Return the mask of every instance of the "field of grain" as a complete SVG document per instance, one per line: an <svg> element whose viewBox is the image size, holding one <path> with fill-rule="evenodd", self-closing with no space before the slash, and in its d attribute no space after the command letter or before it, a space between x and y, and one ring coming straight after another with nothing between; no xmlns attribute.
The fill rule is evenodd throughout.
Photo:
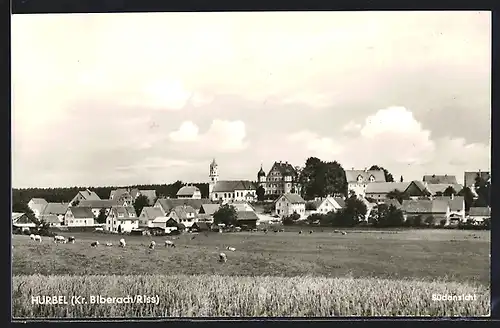
<svg viewBox="0 0 500 328"><path fill-rule="evenodd" d="M127 247L119 248L116 243L121 236L86 233L73 234L77 239L76 244L55 244L47 237L39 245L25 236L13 236L13 310L16 317L71 317L191 316L260 316L419 315L441 316L488 315L489 309L490 234L484 231L432 230L373 231L351 230L344 236L327 229L300 235L296 231L281 233L243 233L183 235L173 241L178 245L175 249L162 247L167 237L152 237L159 244L152 253L146 249L151 237L126 235ZM159 295L159 304L80 305L76 306L31 304L31 295L77 295L85 296L99 294L112 297L139 294ZM476 294L477 301L431 301L434 294ZM114 247L90 248L92 240L113 241ZM222 250L228 255L228 263L218 263L217 257ZM235 253L225 250L226 245L236 247Z"/></svg>

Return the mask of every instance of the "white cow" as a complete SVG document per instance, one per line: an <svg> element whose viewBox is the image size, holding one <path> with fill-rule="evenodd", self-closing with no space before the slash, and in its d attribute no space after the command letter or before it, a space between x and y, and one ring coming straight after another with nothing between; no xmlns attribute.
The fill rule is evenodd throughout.
<svg viewBox="0 0 500 328"><path fill-rule="evenodd" d="M153 240L150 242L149 249L153 250L155 248L156 242Z"/></svg>
<svg viewBox="0 0 500 328"><path fill-rule="evenodd" d="M66 240L64 236L54 236L54 242L57 243L66 243Z"/></svg>
<svg viewBox="0 0 500 328"><path fill-rule="evenodd" d="M237 250L233 247L229 247L229 246L225 248L230 251L234 251Z"/></svg>
<svg viewBox="0 0 500 328"><path fill-rule="evenodd" d="M108 242L107 241L106 246L108 246L109 247L114 245L110 242Z"/></svg>
<svg viewBox="0 0 500 328"><path fill-rule="evenodd" d="M30 236L29 236L31 240L34 240L35 236L34 234L30 234Z"/></svg>
<svg viewBox="0 0 500 328"><path fill-rule="evenodd" d="M120 239L119 244L120 247L125 247L126 245L126 243L124 239L122 239L124 238Z"/></svg>
<svg viewBox="0 0 500 328"><path fill-rule="evenodd" d="M96 241L91 243L91 247L95 247L94 248L98 246L99 245L99 241Z"/></svg>
<svg viewBox="0 0 500 328"><path fill-rule="evenodd" d="M170 240L166 240L165 243L165 247L171 247L175 248L175 244L171 241Z"/></svg>
<svg viewBox="0 0 500 328"><path fill-rule="evenodd" d="M219 262L223 262L223 263L227 262L227 257L225 253L220 253L219 256Z"/></svg>
<svg viewBox="0 0 500 328"><path fill-rule="evenodd" d="M40 235L35 235L34 237L34 241L37 241L41 243L42 241L42 239Z"/></svg>

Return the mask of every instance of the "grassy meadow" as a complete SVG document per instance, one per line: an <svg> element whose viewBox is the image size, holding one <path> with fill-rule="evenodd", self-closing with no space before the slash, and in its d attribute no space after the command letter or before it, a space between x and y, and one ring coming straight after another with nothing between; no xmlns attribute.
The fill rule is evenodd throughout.
<svg viewBox="0 0 500 328"><path fill-rule="evenodd" d="M54 244L50 238L45 238L40 245L25 236L13 235L13 316L18 317L71 317L202 316L322 316L379 315L480 316L489 314L490 236L488 231L436 230L395 230L391 231L351 230L344 236L326 228L301 235L287 228L285 233L201 233L197 235L185 234L173 240L178 245L175 249L163 247L163 242L169 237L126 236L127 248L117 247L120 236L88 233L62 234L76 236L76 244ZM64 305L31 305L31 295L76 295L123 296L133 294L158 294L159 304L80 305L75 307ZM477 301L432 301L431 297L433 293L462 294L477 294ZM228 263L220 263L216 260L221 250L227 254ZM151 252L146 249L150 239L157 241L157 248ZM89 243L97 239L102 244L97 248L91 248ZM235 253L225 250L226 246L236 247ZM114 246L104 247L109 240Z"/></svg>

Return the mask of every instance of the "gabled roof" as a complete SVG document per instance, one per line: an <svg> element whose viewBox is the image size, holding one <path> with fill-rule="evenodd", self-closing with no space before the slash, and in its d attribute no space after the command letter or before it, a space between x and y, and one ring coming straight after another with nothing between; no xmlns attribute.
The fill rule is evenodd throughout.
<svg viewBox="0 0 500 328"><path fill-rule="evenodd" d="M187 218L187 215L190 214L196 214L196 210L192 207L188 205L178 205L180 206L175 206L172 210L171 208L171 212L174 212L179 219L183 219Z"/></svg>
<svg viewBox="0 0 500 328"><path fill-rule="evenodd" d="M144 207L141 212L140 216L142 217L146 217L149 220L153 220L159 217L163 217L163 213L161 209L156 207Z"/></svg>
<svg viewBox="0 0 500 328"><path fill-rule="evenodd" d="M425 182L428 184L458 184L456 177L457 176L451 175L424 175L423 180L423 182Z"/></svg>
<svg viewBox="0 0 500 328"><path fill-rule="evenodd" d="M259 177L263 176L265 177L266 175L263 169L262 165L261 164L260 170L258 172L257 176Z"/></svg>
<svg viewBox="0 0 500 328"><path fill-rule="evenodd" d="M208 199L175 199L165 198L161 198L157 200L157 203L160 204L164 211L168 212L173 208L176 206L184 205L188 205L196 209L200 209L202 204L214 204Z"/></svg>
<svg viewBox="0 0 500 328"><path fill-rule="evenodd" d="M52 214L59 215L64 215L66 212L69 205L69 203L48 203L41 212L41 215L48 215Z"/></svg>
<svg viewBox="0 0 500 328"><path fill-rule="evenodd" d="M341 207L343 206L337 203L337 201L332 197L327 197L322 199L321 199L310 202L314 205L315 209L318 209L322 204L326 202L330 203L334 206L338 204Z"/></svg>
<svg viewBox="0 0 500 328"><path fill-rule="evenodd" d="M48 223L52 224L57 223L61 223L61 221L57 216L57 215L52 214L48 214L46 215L42 215L41 214L40 219L43 220Z"/></svg>
<svg viewBox="0 0 500 328"><path fill-rule="evenodd" d="M140 192L141 191L137 188L133 188L129 190L129 193L131 197L135 199L135 198L139 196Z"/></svg>
<svg viewBox="0 0 500 328"><path fill-rule="evenodd" d="M192 227L192 228L196 228L200 230L210 230L210 225L208 223L204 222L195 222Z"/></svg>
<svg viewBox="0 0 500 328"><path fill-rule="evenodd" d="M470 207L469 212L469 216L490 216L491 214L491 208L487 207Z"/></svg>
<svg viewBox="0 0 500 328"><path fill-rule="evenodd" d="M121 188L117 189L110 192L110 199L114 200L118 200L121 198L133 198L132 196L127 189Z"/></svg>
<svg viewBox="0 0 500 328"><path fill-rule="evenodd" d="M345 206L345 200L343 198L339 197L333 197L333 198L341 208L344 208Z"/></svg>
<svg viewBox="0 0 500 328"><path fill-rule="evenodd" d="M427 184L427 190L433 195L434 195L439 192L439 193L443 193L447 188L451 186L455 191L457 193L461 191L463 187L459 184L443 184L438 183L434 184Z"/></svg>
<svg viewBox="0 0 500 328"><path fill-rule="evenodd" d="M184 186L179 189L176 195L179 196L192 196L196 193L200 193L200 189L195 186Z"/></svg>
<svg viewBox="0 0 500 328"><path fill-rule="evenodd" d="M200 208L200 213L202 214L213 215L220 207L220 205L218 204L202 204Z"/></svg>
<svg viewBox="0 0 500 328"><path fill-rule="evenodd" d="M438 213L442 214L447 212L448 206L448 202L441 200L403 200L402 208L405 212L410 213Z"/></svg>
<svg viewBox="0 0 500 328"><path fill-rule="evenodd" d="M475 183L476 177L479 176L486 181L488 181L491 177L490 172L488 171L476 171L474 172L464 172L464 183L465 187L472 187Z"/></svg>
<svg viewBox="0 0 500 328"><path fill-rule="evenodd" d="M147 197L150 205L153 205L157 197L156 192L156 190L140 190L139 193L141 195L143 195Z"/></svg>
<svg viewBox="0 0 500 328"><path fill-rule="evenodd" d="M407 189L411 182L380 182L376 183L371 183L367 184L365 193L368 194L372 193L379 194L386 194L396 190L403 192Z"/></svg>
<svg viewBox="0 0 500 328"><path fill-rule="evenodd" d="M271 168L268 175L270 175L272 171L277 171L283 176L294 176L298 175L296 170L292 165L287 162L275 162Z"/></svg>
<svg viewBox="0 0 500 328"><path fill-rule="evenodd" d="M454 196L452 200L451 197L445 196L436 196L438 197L434 197L434 199L444 201L446 201L451 211L455 211L464 210L465 208L464 196Z"/></svg>
<svg viewBox="0 0 500 328"><path fill-rule="evenodd" d="M237 180L233 181L225 180L221 180L216 183L213 189L213 192L233 192L237 190L254 190L256 189L254 183L250 181L246 180Z"/></svg>
<svg viewBox="0 0 500 328"><path fill-rule="evenodd" d="M305 205L305 201L300 195L293 193L287 193L285 194L284 194L280 197L277 200L277 201L282 198L284 197L287 201L293 204L300 203L304 203Z"/></svg>
<svg viewBox="0 0 500 328"><path fill-rule="evenodd" d="M33 198L29 201L33 203L33 204L40 205L45 205L49 203L44 199L42 198Z"/></svg>
<svg viewBox="0 0 500 328"><path fill-rule="evenodd" d="M68 211L71 211L74 217L77 218L86 218L86 219L90 218L94 219L94 215L90 207L83 207L77 206L75 207L70 207L69 206Z"/></svg>
<svg viewBox="0 0 500 328"><path fill-rule="evenodd" d="M245 220L253 220L257 221L259 219L256 213L252 211L238 211L237 214L237 219L238 221Z"/></svg>
<svg viewBox="0 0 500 328"><path fill-rule="evenodd" d="M384 171L380 170L345 170L346 179L348 183L355 183L358 181L358 177L361 176L363 177L363 181L365 181L369 182L370 175L371 177L372 175L375 179L374 183L375 182L386 182Z"/></svg>
<svg viewBox="0 0 500 328"><path fill-rule="evenodd" d="M254 208L249 204L245 202L232 202L227 204L233 206L236 210L237 211L254 211Z"/></svg>
<svg viewBox="0 0 500 328"><path fill-rule="evenodd" d="M135 219L137 218L135 210L133 206L114 206L113 208L112 206L110 213L116 214L115 215L118 220Z"/></svg>
<svg viewBox="0 0 500 328"><path fill-rule="evenodd" d="M22 224L35 223L31 220L30 220L28 216L24 213L12 213L12 219L13 223Z"/></svg>
<svg viewBox="0 0 500 328"><path fill-rule="evenodd" d="M120 205L117 200L104 199L100 200L83 200L77 205L79 206L95 208L111 208L111 207Z"/></svg>
<svg viewBox="0 0 500 328"><path fill-rule="evenodd" d="M160 216L155 218L151 221L154 223L166 223L170 218L171 220L171 218L163 216Z"/></svg>
<svg viewBox="0 0 500 328"><path fill-rule="evenodd" d="M100 200L100 197L94 192L87 189L88 190L79 191L79 194L86 200Z"/></svg>

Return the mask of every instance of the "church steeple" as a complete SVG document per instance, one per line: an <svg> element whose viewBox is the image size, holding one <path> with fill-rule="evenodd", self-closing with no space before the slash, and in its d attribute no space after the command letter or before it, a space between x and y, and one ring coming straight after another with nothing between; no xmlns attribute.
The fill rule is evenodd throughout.
<svg viewBox="0 0 500 328"><path fill-rule="evenodd" d="M218 166L215 160L215 158L213 158L213 160L211 164L210 163L209 176L209 197L212 198L211 194L212 194L213 189L218 180Z"/></svg>

